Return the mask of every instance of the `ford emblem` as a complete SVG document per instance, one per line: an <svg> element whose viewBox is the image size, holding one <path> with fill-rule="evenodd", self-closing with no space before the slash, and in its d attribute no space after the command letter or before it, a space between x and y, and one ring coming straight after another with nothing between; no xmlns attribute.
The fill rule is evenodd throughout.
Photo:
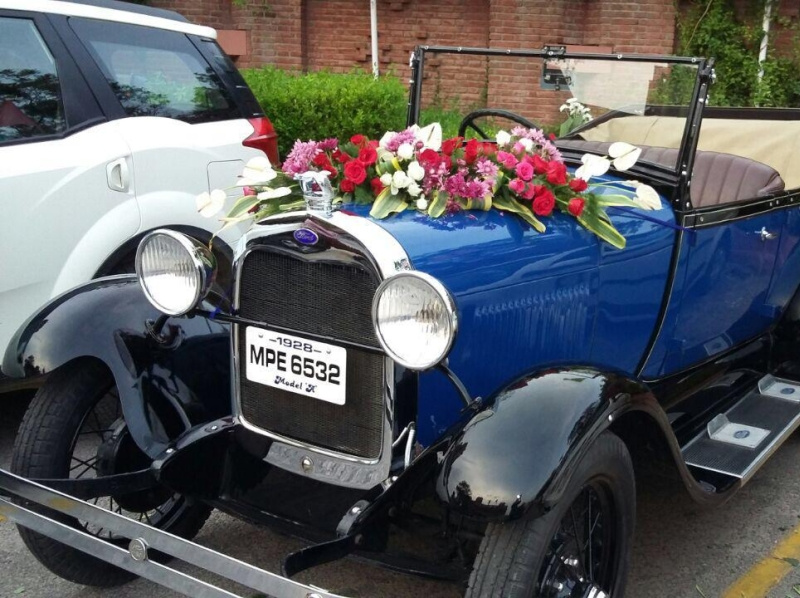
<svg viewBox="0 0 800 598"><path fill-rule="evenodd" d="M298 242L304 245L311 246L316 244L319 240L318 235L314 232L305 228L301 228L293 232L294 239Z"/></svg>

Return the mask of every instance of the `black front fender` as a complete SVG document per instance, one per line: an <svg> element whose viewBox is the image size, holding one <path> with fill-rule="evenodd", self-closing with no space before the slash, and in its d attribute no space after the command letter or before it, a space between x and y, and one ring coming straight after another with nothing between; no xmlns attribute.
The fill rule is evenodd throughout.
<svg viewBox="0 0 800 598"><path fill-rule="evenodd" d="M228 325L201 317L170 318L163 331L169 342L159 342L148 330L148 322L156 321L161 314L147 301L134 275L124 275L95 280L57 297L28 320L16 334L8 348L3 363L3 372L8 376L21 378L45 375L77 359L94 358L106 364L114 376L129 429L136 443L153 458L168 447L171 437L194 425L230 414L230 346Z"/></svg>
<svg viewBox="0 0 800 598"><path fill-rule="evenodd" d="M521 378L487 400L484 408L468 422L445 455L437 482L438 497L462 515L489 521L499 521L516 518L529 513L535 516L549 510L560 498L572 472L595 438L609 426L616 417L630 409L660 410L652 394L643 385L620 376L586 368L571 368L546 371Z"/></svg>

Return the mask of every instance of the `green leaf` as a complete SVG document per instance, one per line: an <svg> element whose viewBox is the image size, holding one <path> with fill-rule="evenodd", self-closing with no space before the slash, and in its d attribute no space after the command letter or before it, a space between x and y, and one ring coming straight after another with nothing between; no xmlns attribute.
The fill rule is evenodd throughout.
<svg viewBox="0 0 800 598"><path fill-rule="evenodd" d="M428 215L434 218L440 217L445 211L449 195L443 191L435 191L427 211Z"/></svg>
<svg viewBox="0 0 800 598"><path fill-rule="evenodd" d="M391 195L390 188L386 187L376 198L370 211L370 216L377 219L383 219L394 213L399 213L406 209L407 205L406 201L399 195Z"/></svg>
<svg viewBox="0 0 800 598"><path fill-rule="evenodd" d="M604 207L626 207L639 208L640 206L630 198L619 194L610 194L606 195L595 195L596 200L598 205Z"/></svg>
<svg viewBox="0 0 800 598"><path fill-rule="evenodd" d="M356 186L354 193L354 199L356 204L368 205L374 202L375 198L371 191L361 186Z"/></svg>
<svg viewBox="0 0 800 598"><path fill-rule="evenodd" d="M609 220L604 211L600 210L596 213L585 211L577 220L586 228L611 245L619 249L623 249L626 245L625 237L621 235Z"/></svg>
<svg viewBox="0 0 800 598"><path fill-rule="evenodd" d="M226 216L224 220L234 219L247 212L260 202L256 196L245 196L238 199Z"/></svg>
<svg viewBox="0 0 800 598"><path fill-rule="evenodd" d="M26 590L25 587L19 587L15 589L14 593L15 595L19 595L23 594Z"/></svg>
<svg viewBox="0 0 800 598"><path fill-rule="evenodd" d="M536 230L541 233L545 232L546 228L544 224L536 218L530 210L514 199L500 196L495 196L493 203L493 207L502 210L518 214Z"/></svg>

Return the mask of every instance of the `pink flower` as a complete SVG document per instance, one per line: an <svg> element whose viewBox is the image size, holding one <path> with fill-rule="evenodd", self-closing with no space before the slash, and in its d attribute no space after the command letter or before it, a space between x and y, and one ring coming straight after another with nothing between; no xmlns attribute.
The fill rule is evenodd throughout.
<svg viewBox="0 0 800 598"><path fill-rule="evenodd" d="M523 180L518 178L514 178L516 179L511 180L508 185L511 190L518 195L522 194L525 189L525 184Z"/></svg>
<svg viewBox="0 0 800 598"><path fill-rule="evenodd" d="M524 181L530 181L534 174L534 167L530 163L526 162L521 162L516 165L515 171L519 178L520 178Z"/></svg>
<svg viewBox="0 0 800 598"><path fill-rule="evenodd" d="M510 170L514 168L518 162L517 158L513 154L502 151L498 151L497 154L497 158L500 163L502 163L504 167Z"/></svg>
<svg viewBox="0 0 800 598"><path fill-rule="evenodd" d="M486 179L495 179L499 171L497 164L486 158L482 157L478 159L475 168L477 173L481 175Z"/></svg>

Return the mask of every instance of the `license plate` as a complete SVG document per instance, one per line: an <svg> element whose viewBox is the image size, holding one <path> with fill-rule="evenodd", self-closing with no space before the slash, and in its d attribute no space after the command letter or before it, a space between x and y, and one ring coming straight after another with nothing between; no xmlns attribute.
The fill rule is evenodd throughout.
<svg viewBox="0 0 800 598"><path fill-rule="evenodd" d="M342 347L250 326L246 330L246 376L248 380L339 405L345 404L347 350Z"/></svg>

